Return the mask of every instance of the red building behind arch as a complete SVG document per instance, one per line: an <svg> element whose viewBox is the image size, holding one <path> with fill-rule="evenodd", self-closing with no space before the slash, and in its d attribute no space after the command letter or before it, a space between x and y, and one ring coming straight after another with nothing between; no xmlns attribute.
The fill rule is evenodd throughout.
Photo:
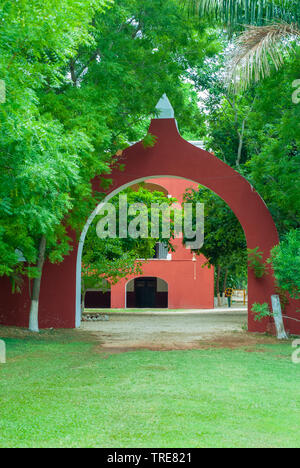
<svg viewBox="0 0 300 468"><path fill-rule="evenodd" d="M139 276L129 276L111 287L110 300L110 305L112 309L125 308L159 308L182 309L210 309L214 307L214 269L204 266L206 260L204 256L194 256L182 243L182 239L176 239L172 242L176 252L168 253L158 248L156 258L147 261L143 266L143 274ZM184 179L174 178L155 178L144 181L145 188L149 190L158 190L163 192L167 195L176 198L181 205L184 193L187 188L197 188L197 184ZM86 307L101 305L106 308L108 304L108 297L107 293L101 297L101 293L92 290L86 297Z"/></svg>

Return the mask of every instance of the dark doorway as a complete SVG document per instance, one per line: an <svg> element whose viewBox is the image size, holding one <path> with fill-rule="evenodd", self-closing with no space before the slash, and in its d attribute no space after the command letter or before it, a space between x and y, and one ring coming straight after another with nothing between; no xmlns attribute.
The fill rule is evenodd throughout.
<svg viewBox="0 0 300 468"><path fill-rule="evenodd" d="M129 281L126 287L126 308L139 308L143 309L162 308L168 308L168 284L163 280L159 278L155 277L141 277Z"/></svg>
<svg viewBox="0 0 300 468"><path fill-rule="evenodd" d="M157 279L155 278L139 278L135 280L136 304L136 308L156 308L156 301Z"/></svg>
<svg viewBox="0 0 300 468"><path fill-rule="evenodd" d="M107 309L111 307L111 292L109 291L105 292L105 293L101 291L88 291L86 292L85 301L85 308L90 309Z"/></svg>

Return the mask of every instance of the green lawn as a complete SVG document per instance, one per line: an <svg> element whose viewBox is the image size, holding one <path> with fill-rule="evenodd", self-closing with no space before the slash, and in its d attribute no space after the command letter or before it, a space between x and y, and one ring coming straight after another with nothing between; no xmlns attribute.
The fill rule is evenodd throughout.
<svg viewBox="0 0 300 468"><path fill-rule="evenodd" d="M204 447L300 447L300 366L291 363L291 344L259 345L251 352L247 349L217 349L165 352L140 351L114 355L102 354L96 344L75 333L64 335L54 332L50 340L47 334L37 337L7 338L8 362L0 367L0 447Z"/></svg>

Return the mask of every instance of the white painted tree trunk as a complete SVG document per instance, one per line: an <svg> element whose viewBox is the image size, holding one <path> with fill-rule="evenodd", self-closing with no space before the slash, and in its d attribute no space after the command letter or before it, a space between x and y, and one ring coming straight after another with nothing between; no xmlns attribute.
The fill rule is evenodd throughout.
<svg viewBox="0 0 300 468"><path fill-rule="evenodd" d="M29 322L29 330L33 332L39 332L38 316L39 308L39 304L40 290L42 274L45 259L46 245L46 238L44 235L41 239L39 249L39 255L38 262L37 266L40 273L38 277L34 279L32 298L30 311Z"/></svg>
<svg viewBox="0 0 300 468"><path fill-rule="evenodd" d="M286 333L284 325L281 307L280 299L278 295L273 295L271 296L272 304L273 314L277 332L277 337L279 340L283 340L288 339L287 333Z"/></svg>
<svg viewBox="0 0 300 468"><path fill-rule="evenodd" d="M33 300L32 299L31 305L29 323L29 330L33 332L39 332L38 317L39 301Z"/></svg>

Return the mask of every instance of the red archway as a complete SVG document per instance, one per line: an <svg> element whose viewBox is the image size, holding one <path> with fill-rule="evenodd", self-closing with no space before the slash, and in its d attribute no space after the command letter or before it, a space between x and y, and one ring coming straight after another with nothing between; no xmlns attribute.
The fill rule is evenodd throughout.
<svg viewBox="0 0 300 468"><path fill-rule="evenodd" d="M116 168L109 177L113 179L113 183L109 190L108 194L116 193L126 186L140 180L162 176L183 178L194 181L210 189L222 198L231 208L239 220L245 232L248 248L258 247L267 259L271 250L279 241L277 230L271 215L262 199L252 186L237 172L210 153L196 147L184 140L178 133L175 118L152 119L149 132L157 137L157 142L154 147L145 149L140 142L123 152L122 161L126 168L122 173ZM73 328L77 325L75 319L76 297L76 264L79 244L74 235L74 250L60 265L46 264L42 279L39 322L41 328ZM0 323L5 325L28 326L29 306L28 287L24 287L23 294L11 295L8 280L1 280L0 285L1 296ZM258 280L250 269L248 277L249 299L249 310L254 302L270 303L271 295L275 293L274 279L272 273ZM249 331L265 332L269 321L259 323L254 321L252 314L249 312ZM299 322L289 320L286 324L291 333L300 334L300 326ZM291 301L286 311L290 317L296 317L296 301ZM99 177L92 182L95 191L101 190Z"/></svg>

